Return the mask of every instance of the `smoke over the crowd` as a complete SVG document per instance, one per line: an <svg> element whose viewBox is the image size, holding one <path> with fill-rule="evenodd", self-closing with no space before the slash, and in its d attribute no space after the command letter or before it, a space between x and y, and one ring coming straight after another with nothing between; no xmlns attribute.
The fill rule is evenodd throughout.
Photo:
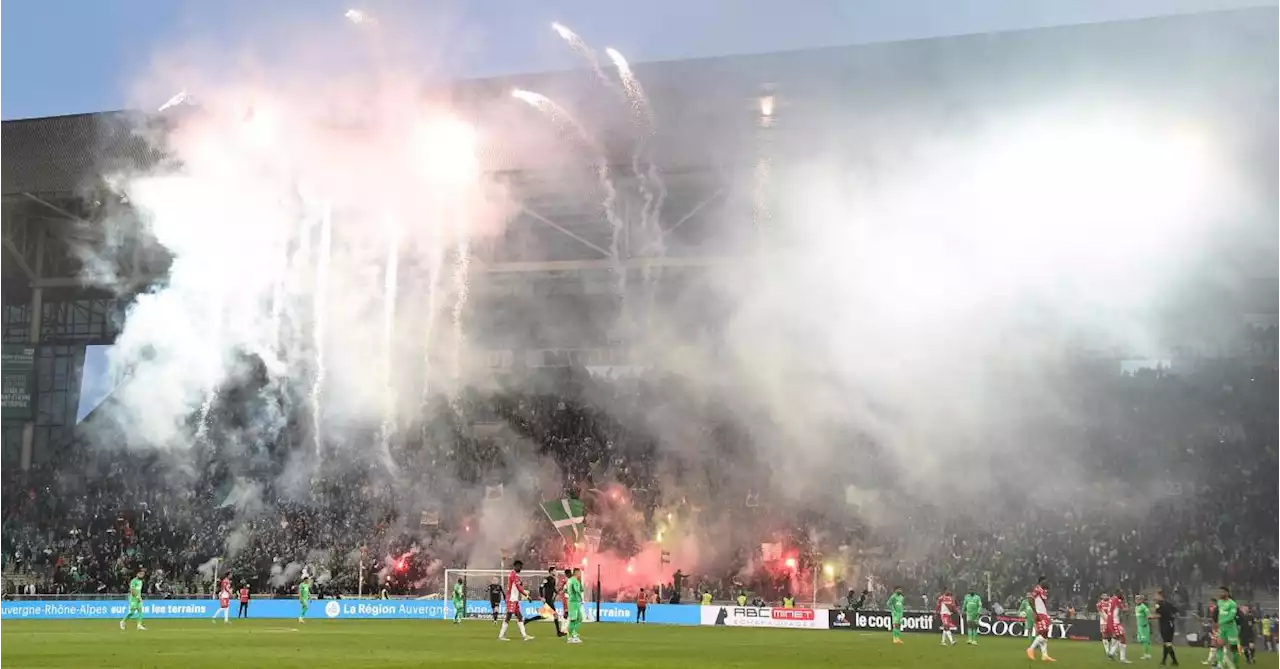
<svg viewBox="0 0 1280 669"><path fill-rule="evenodd" d="M1072 374L1072 353L1091 349L1112 357L1168 358L1182 290L1229 233L1266 198L1251 187L1226 130L1192 100L1181 106L1100 92L1089 85L1019 89L1045 73L1027 69L1011 79L1008 100L961 91L962 112L939 111L913 125L902 96L890 111L844 119L837 103L796 104L791 119L784 87L724 141L759 146L723 175L737 205L725 209L726 233L703 244L704 256L738 256L693 277L657 272L627 283L611 309L580 324L609 330L633 355L620 379L587 386L581 401L654 442L653 491L598 480L594 524L629 546L596 558L618 580L653 584L672 563L688 570L740 564L788 518L891 527L913 512L894 492L911 491L911 504L971 514L994 491L1032 505L1092 483L1081 468L1081 391ZM560 471L551 456L511 438L499 481L464 474L446 451L407 465L394 455L408 442L439 439L439 413L465 416L467 389L495 387L483 344L497 336L485 266L471 257L501 239L524 202L499 174L518 165L552 171L566 197L592 199L602 229L613 225L606 188L643 205L637 227L653 233L683 215L662 188L663 151L616 93L625 89L582 78L577 124L623 146L637 181L615 184L592 149L508 94L461 102L423 92L432 64L395 34L392 21L351 21L290 36L299 48L262 61L213 59L187 49L157 54L158 67L139 88L152 108L182 89L191 102L165 110L164 163L150 173L115 175L112 182L136 214L148 240L172 258L166 276L130 307L112 361L129 376L113 397L110 416L136 448L165 450L179 459L208 443L238 478L220 503L238 509L225 540L229 555L243 548L252 525L281 504L318 504L325 485L354 470L371 472L370 496L389 496L416 543L376 559L383 581L406 559L441 548L475 566L493 566L540 522L530 503L560 495ZM525 297L522 333L573 332L536 296ZM669 380L673 392L644 403L619 390L637 370ZM726 504L767 508L769 520L745 527L712 510ZM631 495L657 496L654 537ZM286 561L271 572L273 586L295 581L304 565ZM674 138L658 99L644 122ZM508 349L546 347L517 333L501 332ZM1067 65L1081 75L1111 67L1101 57ZM686 107L721 110L722 98L684 99ZM353 509L352 532L380 522ZM285 442L290 450L283 467L266 466ZM709 433L710 423L733 425L731 435ZM441 524L458 524L462 536L435 532ZM508 378L506 391L535 391Z"/></svg>
<svg viewBox="0 0 1280 669"><path fill-rule="evenodd" d="M1035 445L1036 425L1070 420L1070 401L1056 381L1073 346L1111 347L1167 358L1167 343L1153 312L1204 247L1212 223L1236 213L1232 175L1201 130L1149 118L1090 117L1067 98L1036 109L1007 109L987 123L974 123L963 137L906 138L897 159L870 172L818 155L780 184L779 218L788 222L765 266L731 277L739 306L725 335L736 362L730 393L747 399L736 403L764 409L764 443L781 476L806 481L845 459L851 430L864 432L905 477L901 483L928 496L932 481L960 478L980 487L1029 492L1038 468L1052 464L1061 477L1080 455ZM1034 454L1038 467L990 466L1013 453Z"/></svg>

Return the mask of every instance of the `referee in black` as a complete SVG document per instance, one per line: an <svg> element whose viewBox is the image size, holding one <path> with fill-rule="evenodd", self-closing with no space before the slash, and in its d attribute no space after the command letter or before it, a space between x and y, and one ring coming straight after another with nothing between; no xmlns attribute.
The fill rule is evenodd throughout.
<svg viewBox="0 0 1280 669"><path fill-rule="evenodd" d="M1155 614L1158 619L1158 625L1163 645L1161 665L1165 665L1167 660L1172 660L1173 667L1179 665L1174 648L1175 624L1179 611L1173 604L1165 599L1164 592L1161 588L1155 593L1156 605Z"/></svg>
<svg viewBox="0 0 1280 669"><path fill-rule="evenodd" d="M1247 604L1239 607L1237 615L1237 624L1239 632L1239 641L1247 664L1255 664L1254 654L1256 647L1256 620L1252 613L1251 609Z"/></svg>
<svg viewBox="0 0 1280 669"><path fill-rule="evenodd" d="M498 578L494 577L488 587L489 600L491 605L492 617L495 624L498 622L499 612L499 607L504 595L502 587L498 582Z"/></svg>
<svg viewBox="0 0 1280 669"><path fill-rule="evenodd" d="M551 608L552 614L552 620L558 637L565 636L566 633L561 630L561 626L559 620L559 616L555 608L556 597L558 589L557 586L557 580L555 568L548 569L548 573L541 586L541 595L545 605Z"/></svg>

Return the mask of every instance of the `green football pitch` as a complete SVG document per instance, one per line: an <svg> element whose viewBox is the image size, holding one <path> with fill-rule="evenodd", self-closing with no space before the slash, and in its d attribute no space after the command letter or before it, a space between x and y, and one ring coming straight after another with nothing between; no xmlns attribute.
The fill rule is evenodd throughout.
<svg viewBox="0 0 1280 669"><path fill-rule="evenodd" d="M230 623L156 619L143 631L119 629L115 621L16 621L0 623L0 662L5 667L162 667L172 669L255 667L322 669L360 667L508 667L513 666L656 667L804 669L808 667L853 666L864 668L917 667L1039 667L1026 659L1021 640L986 638L977 646L940 647L937 636L910 634L903 645L893 646L887 633L589 624L583 630L584 644L571 646L556 638L548 622L529 625L535 641L521 642L515 629L510 630L511 642L496 641L496 627L488 621L468 621L460 626L438 621L315 621L304 624L283 620L261 620ZM1059 667L1110 666L1097 643L1059 641L1050 645ZM1201 649L1179 648L1182 665L1198 667L1205 654ZM1277 667L1276 654L1260 654L1258 667ZM1135 665L1155 666L1157 661L1139 661L1135 652L1132 657Z"/></svg>

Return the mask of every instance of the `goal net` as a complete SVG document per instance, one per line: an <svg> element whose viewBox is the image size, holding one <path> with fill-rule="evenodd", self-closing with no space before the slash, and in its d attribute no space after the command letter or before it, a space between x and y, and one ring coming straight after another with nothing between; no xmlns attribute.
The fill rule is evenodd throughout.
<svg viewBox="0 0 1280 669"><path fill-rule="evenodd" d="M489 617L491 613L489 602L489 586L496 583L504 592L503 605L499 613L505 613L506 579L510 569L445 569L444 591L441 596L445 603L444 614L445 619L452 619L454 612L452 606L453 589L458 580L462 578L465 600L471 605L464 617L469 618ZM536 574L532 576L527 572L521 575L526 589L534 599L537 591ZM483 603L481 607L477 608L477 603Z"/></svg>

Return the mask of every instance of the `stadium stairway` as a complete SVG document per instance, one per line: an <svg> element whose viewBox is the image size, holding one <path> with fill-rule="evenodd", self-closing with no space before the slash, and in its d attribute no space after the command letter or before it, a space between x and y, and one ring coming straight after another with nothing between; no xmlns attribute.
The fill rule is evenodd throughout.
<svg viewBox="0 0 1280 669"><path fill-rule="evenodd" d="M1255 606L1262 612L1269 614L1274 614L1280 611L1280 597L1275 591L1259 590L1254 590L1251 597L1244 600L1248 604Z"/></svg>

